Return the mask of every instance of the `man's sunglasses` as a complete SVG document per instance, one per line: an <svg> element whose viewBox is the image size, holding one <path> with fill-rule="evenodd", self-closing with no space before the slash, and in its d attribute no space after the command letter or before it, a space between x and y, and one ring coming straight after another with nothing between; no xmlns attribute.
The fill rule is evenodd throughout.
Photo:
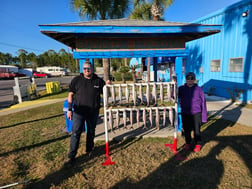
<svg viewBox="0 0 252 189"><path fill-rule="evenodd" d="M91 68L83 68L83 70L91 70Z"/></svg>
<svg viewBox="0 0 252 189"><path fill-rule="evenodd" d="M190 76L186 77L186 80L194 80L194 77Z"/></svg>

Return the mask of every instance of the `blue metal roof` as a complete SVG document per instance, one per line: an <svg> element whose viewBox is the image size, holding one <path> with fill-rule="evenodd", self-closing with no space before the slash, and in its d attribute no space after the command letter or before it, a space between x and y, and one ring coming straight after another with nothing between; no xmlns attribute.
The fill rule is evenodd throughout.
<svg viewBox="0 0 252 189"><path fill-rule="evenodd" d="M90 44L96 38L100 41L107 39L109 41L113 41L114 38L124 40L129 43L129 47L132 45L129 40L138 45L129 48L122 48L120 52L114 52L114 50L118 50L118 48L114 48L98 50L99 52L95 49L90 53L90 49L82 49L83 45L79 47L78 52L79 50L87 56L99 57L103 56L116 57L120 56L129 57L136 57L140 56L143 57L143 52L148 54L148 56L167 56L167 52L171 50L178 50L181 54L180 50L184 49L184 44L189 41L210 35L220 32L222 27L221 25L206 25L190 23L169 22L163 21L147 21L123 19L114 19L112 20L105 20L82 22L55 24L51 24L39 25L41 32L46 35L74 49L78 48L78 46L81 40L86 40L81 44ZM164 41L168 44L174 43L174 46L165 48L164 44L159 50L157 46L153 52L152 49L144 49L143 41L146 43L151 43L150 38L152 38L152 42ZM107 41L100 45L103 46L108 42ZM136 51L133 54L132 51Z"/></svg>

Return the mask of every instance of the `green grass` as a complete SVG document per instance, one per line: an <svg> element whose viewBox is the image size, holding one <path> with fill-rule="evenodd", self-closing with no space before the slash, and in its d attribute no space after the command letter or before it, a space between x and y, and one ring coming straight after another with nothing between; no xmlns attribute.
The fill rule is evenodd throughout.
<svg viewBox="0 0 252 189"><path fill-rule="evenodd" d="M77 156L77 163L73 166L64 166L62 162L66 159L70 140L70 136L62 131L65 127L65 119L62 110L62 102L17 113L11 114L7 116L1 116L0 129L0 186L24 180L31 180L28 185L19 185L14 188L67 188L151 188L188 188L186 189L222 188L234 189L241 188L252 188L252 155L251 151L252 147L252 128L225 120L212 118L202 128L203 148L199 153L187 152L183 151L184 137L178 136L178 146L179 154L175 156L164 144L167 143L173 143L173 137L144 139L140 138L134 138L110 143L110 156L116 165L104 166L100 165L105 161L105 141L100 141L95 144L95 149L93 157L89 158L84 154L85 148L85 134L82 135L80 146ZM179 160L179 157L187 157L187 160Z"/></svg>
<svg viewBox="0 0 252 189"><path fill-rule="evenodd" d="M68 96L68 91L67 89L63 89L63 90L56 94L47 94L46 91L40 91L37 98L35 100L39 99L42 100L55 99L60 98L64 98Z"/></svg>

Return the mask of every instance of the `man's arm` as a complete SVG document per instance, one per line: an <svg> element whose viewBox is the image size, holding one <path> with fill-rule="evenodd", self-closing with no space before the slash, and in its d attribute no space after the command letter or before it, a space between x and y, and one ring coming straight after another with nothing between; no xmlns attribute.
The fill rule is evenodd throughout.
<svg viewBox="0 0 252 189"><path fill-rule="evenodd" d="M69 92L68 97L68 105L67 118L71 120L72 120L72 109L73 97L74 93L73 92Z"/></svg>
<svg viewBox="0 0 252 189"><path fill-rule="evenodd" d="M106 85L109 85L113 83L109 80L107 80L106 83Z"/></svg>

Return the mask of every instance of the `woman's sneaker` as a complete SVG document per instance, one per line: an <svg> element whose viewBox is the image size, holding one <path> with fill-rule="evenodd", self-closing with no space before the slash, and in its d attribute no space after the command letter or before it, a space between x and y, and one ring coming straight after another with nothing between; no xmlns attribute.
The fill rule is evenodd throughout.
<svg viewBox="0 0 252 189"><path fill-rule="evenodd" d="M194 152L199 152L201 149L201 145L196 145L194 149Z"/></svg>
<svg viewBox="0 0 252 189"><path fill-rule="evenodd" d="M185 144L184 149L184 150L188 151L191 150L191 145L189 144Z"/></svg>

